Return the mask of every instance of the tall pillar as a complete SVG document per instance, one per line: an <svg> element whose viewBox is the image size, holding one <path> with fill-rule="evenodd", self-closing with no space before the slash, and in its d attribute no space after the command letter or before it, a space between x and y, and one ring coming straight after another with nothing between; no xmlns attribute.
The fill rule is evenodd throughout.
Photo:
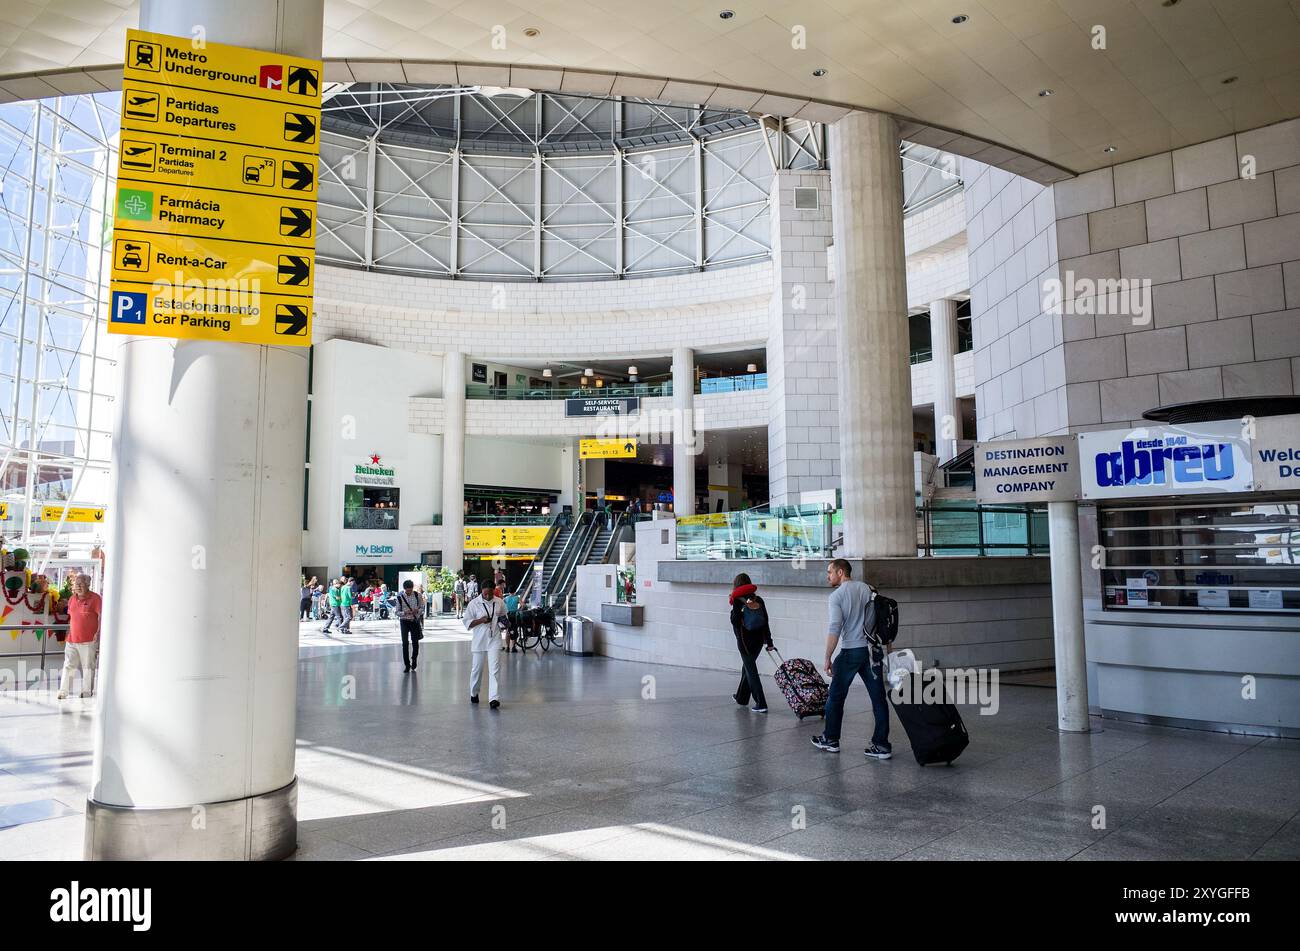
<svg viewBox="0 0 1300 951"><path fill-rule="evenodd" d="M444 357L443 382L444 422L442 460L442 539L443 565L457 572L463 567L464 541L464 454L466 409L465 354L459 351L448 351Z"/></svg>
<svg viewBox="0 0 1300 951"><path fill-rule="evenodd" d="M1058 728L1064 732L1089 732L1086 652L1079 543L1078 504L1072 501L1048 502L1048 518L1058 720Z"/></svg>
<svg viewBox="0 0 1300 951"><path fill-rule="evenodd" d="M679 347L674 349L672 366L674 413L677 419L674 429L673 464L674 513L679 517L695 514L695 425L693 409L695 376L694 352L689 348Z"/></svg>
<svg viewBox="0 0 1300 951"><path fill-rule="evenodd" d="M905 260L902 215L903 195L898 128L892 117L855 111L829 128L832 187L834 300L839 336L839 420L845 556L910 556L916 553L915 502Z"/></svg>
<svg viewBox="0 0 1300 951"><path fill-rule="evenodd" d="M930 323L932 355L931 368L934 398L935 441L940 464L950 461L956 454L956 440L962 438L961 419L956 392L954 364L957 344L956 302L950 299L941 299L931 303Z"/></svg>
<svg viewBox="0 0 1300 951"><path fill-rule="evenodd" d="M307 349L130 336L121 343L121 387L113 448L112 524L104 598L104 632L91 794L87 803L86 857L93 859L275 859L291 853L296 845L295 712L298 647L296 612L283 596L299 584L307 390ZM323 0L188 0L184 3L143 0L140 24L148 30L189 38L201 27L207 40L315 58L322 52ZM141 585L166 597L140 597Z"/></svg>
<svg viewBox="0 0 1300 951"><path fill-rule="evenodd" d="M769 201L773 276L766 355L769 498L772 505L799 504L802 492L832 490L840 487L840 461L836 355L838 345L832 286L827 269L827 247L832 237L830 172L782 170L773 175Z"/></svg>

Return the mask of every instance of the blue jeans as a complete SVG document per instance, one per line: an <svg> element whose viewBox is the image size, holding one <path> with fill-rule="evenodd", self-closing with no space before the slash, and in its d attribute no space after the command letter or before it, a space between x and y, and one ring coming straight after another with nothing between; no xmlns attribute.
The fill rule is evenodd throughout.
<svg viewBox="0 0 1300 951"><path fill-rule="evenodd" d="M879 662L873 665L870 647L841 649L832 664L832 677L826 705L824 735L827 739L839 740L840 735L844 703L855 676L860 676L870 696L875 723L871 744L887 750L892 749L888 740L889 726L889 710L883 678L883 664Z"/></svg>

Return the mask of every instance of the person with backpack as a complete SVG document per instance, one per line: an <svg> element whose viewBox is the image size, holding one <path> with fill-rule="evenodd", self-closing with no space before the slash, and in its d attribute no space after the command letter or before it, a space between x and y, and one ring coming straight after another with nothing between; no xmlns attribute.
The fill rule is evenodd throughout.
<svg viewBox="0 0 1300 951"><path fill-rule="evenodd" d="M824 667L831 680L825 710L825 725L822 733L812 738L813 745L824 751L838 753L844 703L854 678L861 677L871 700L875 723L871 744L863 752L869 759L888 760L893 756L889 738L889 713L884 672L885 645L876 633L877 612L872 604L876 593L868 584L851 579L852 567L846 559L834 559L827 566L827 583L833 589L829 602L829 617ZM832 662L832 656L837 646L841 649Z"/></svg>
<svg viewBox="0 0 1300 951"><path fill-rule="evenodd" d="M755 713L764 714L768 712L764 693L756 662L762 650L774 651L766 606L748 575L740 572L733 581L733 590L729 596L731 624L741 658L742 672L739 686L732 698L740 705L746 705L752 697L754 704L751 709Z"/></svg>
<svg viewBox="0 0 1300 951"><path fill-rule="evenodd" d="M466 585L463 570L456 573L453 589L453 593L455 612L455 617L461 619L466 602Z"/></svg>
<svg viewBox="0 0 1300 951"><path fill-rule="evenodd" d="M402 653L404 664L404 672L415 672L417 665L420 640L423 638L422 625L424 610L423 598L415 592L413 580L408 579L403 582L403 588L398 597L397 609L402 642Z"/></svg>

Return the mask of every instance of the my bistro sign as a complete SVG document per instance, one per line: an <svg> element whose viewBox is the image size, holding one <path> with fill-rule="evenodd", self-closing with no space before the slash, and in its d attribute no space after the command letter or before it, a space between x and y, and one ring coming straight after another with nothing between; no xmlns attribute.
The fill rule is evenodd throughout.
<svg viewBox="0 0 1300 951"><path fill-rule="evenodd" d="M1076 435L977 444L975 451L976 496L980 502L1045 502L1295 490L1300 488L1300 416L1288 416L1087 432Z"/></svg>

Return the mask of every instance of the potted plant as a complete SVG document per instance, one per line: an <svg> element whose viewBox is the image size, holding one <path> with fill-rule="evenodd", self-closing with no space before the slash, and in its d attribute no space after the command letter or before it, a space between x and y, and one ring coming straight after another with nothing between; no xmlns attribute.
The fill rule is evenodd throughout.
<svg viewBox="0 0 1300 951"><path fill-rule="evenodd" d="M425 580L425 590L440 596L440 613L450 613L452 609L451 604L455 581L455 573L448 567L416 566L423 573Z"/></svg>

